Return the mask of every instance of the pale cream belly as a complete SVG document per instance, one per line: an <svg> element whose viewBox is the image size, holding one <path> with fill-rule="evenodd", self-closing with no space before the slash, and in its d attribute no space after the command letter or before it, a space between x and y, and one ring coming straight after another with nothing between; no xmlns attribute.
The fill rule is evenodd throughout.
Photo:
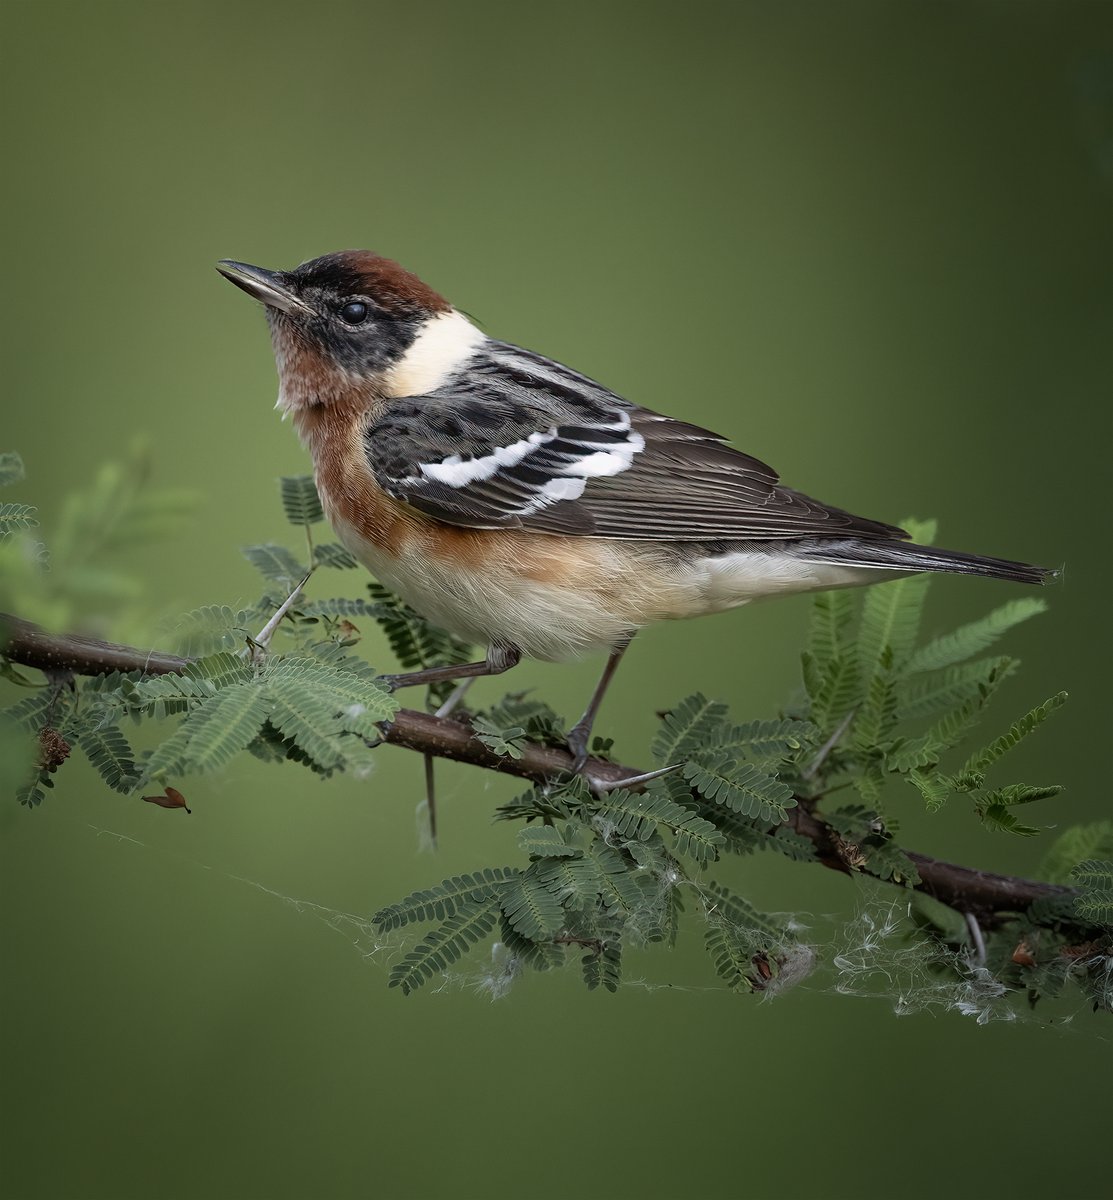
<svg viewBox="0 0 1113 1200"><path fill-rule="evenodd" d="M600 540L568 546L570 539L546 538L528 554L515 554L517 538L490 534L490 551L464 560L437 553L436 542L413 532L397 554L387 553L366 540L348 524L334 519L334 527L343 544L385 585L433 623L481 646L500 641L514 644L529 657L557 660L611 646L630 631L656 620L690 615L700 607L699 586L662 570L628 545Z"/></svg>
<svg viewBox="0 0 1113 1200"><path fill-rule="evenodd" d="M512 643L528 656L553 661L612 646L625 634L658 620L676 619L723 611L766 596L873 582L885 574L805 562L783 555L755 552L683 559L651 542L520 535L507 531L466 531L468 555L444 555L440 537L413 527L390 554L368 541L334 513L332 521L340 540L380 581L433 623L482 647L493 642Z"/></svg>

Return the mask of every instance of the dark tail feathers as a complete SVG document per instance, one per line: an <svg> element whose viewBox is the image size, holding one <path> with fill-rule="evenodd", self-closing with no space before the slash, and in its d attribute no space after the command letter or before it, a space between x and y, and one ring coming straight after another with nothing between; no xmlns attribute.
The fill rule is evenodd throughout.
<svg viewBox="0 0 1113 1200"><path fill-rule="evenodd" d="M913 572L947 572L982 576L1038 585L1050 583L1060 576L1060 570L1043 568L1024 563L981 556L895 540L861 540L838 543L814 544L805 550L805 556L818 561L871 568L884 568Z"/></svg>

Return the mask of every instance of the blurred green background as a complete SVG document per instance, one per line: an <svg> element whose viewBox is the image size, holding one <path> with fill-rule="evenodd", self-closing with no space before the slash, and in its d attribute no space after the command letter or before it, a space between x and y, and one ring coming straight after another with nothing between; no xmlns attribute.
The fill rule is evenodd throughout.
<svg viewBox="0 0 1113 1200"><path fill-rule="evenodd" d="M294 435L272 412L275 376L261 314L211 269L220 256L280 267L341 247L366 246L400 259L500 336L563 359L638 401L723 430L808 492L881 519L937 515L945 545L1069 567L1048 614L1010 637L1026 668L1006 689L998 721L1066 687L1073 703L1017 757L1016 776L1070 785L1034 816L1051 827L1108 813L1107 597L1113 43L1108 3L1030 2L449 4L321 3L52 4L9 1L2 25L6 134L3 447L22 451L30 476L18 497L42 504L46 535L63 495L142 432L152 436L158 482L202 491L201 517L184 536L135 558L153 614L253 599L258 587L238 545L291 537L276 500L275 477L308 469ZM498 1005L462 987L402 1000L357 919L420 885L511 856L512 829L488 821L510 782L442 767L442 849L418 853L419 760L389 749L371 781L328 781L241 760L224 776L190 781L191 818L107 793L82 762L69 765L39 811L3 807L3 1194L13 1197L667 1197L1098 1196L1107 1182L1109 1026L1087 1012L982 1028L957 1015L895 1018L889 1002L836 996L821 977L770 1005L719 990L692 927L680 952L638 955L631 976L654 986L588 996L577 975L526 978ZM619 675L602 722L628 761L644 760L655 711L696 689L729 699L740 716L769 715L795 688L806 598L648 632ZM840 876L762 857L726 871L762 906L849 919L866 895ZM983 833L960 807L928 820L905 795L904 831L915 848L998 870L1033 872L1044 846ZM927 622L937 630L1020 593L996 583L946 578L935 585ZM514 677L574 715L597 666L524 665ZM390 663L369 629L367 656Z"/></svg>

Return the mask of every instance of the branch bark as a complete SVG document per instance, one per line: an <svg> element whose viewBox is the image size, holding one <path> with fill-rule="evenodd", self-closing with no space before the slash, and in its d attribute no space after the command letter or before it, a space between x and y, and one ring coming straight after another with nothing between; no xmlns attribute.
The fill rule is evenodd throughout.
<svg viewBox="0 0 1113 1200"><path fill-rule="evenodd" d="M192 660L184 657L105 642L75 635L52 635L22 618L0 613L0 653L11 662L47 671L90 675L136 671L149 675L180 673ZM521 758L500 757L485 746L465 723L419 711L401 708L383 734L385 743L514 776L541 784L572 770L572 756L565 749L533 743L523 743ZM916 889L963 913L971 913L990 924L998 914L1022 912L1039 899L1072 893L1069 887L977 870L908 851L922 879ZM797 833L813 841L820 863L848 875L857 873L838 852L831 828L804 803L790 811L788 824ZM640 769L590 758L584 771L594 783L612 786L643 775ZM640 790L642 784L632 783L632 790Z"/></svg>

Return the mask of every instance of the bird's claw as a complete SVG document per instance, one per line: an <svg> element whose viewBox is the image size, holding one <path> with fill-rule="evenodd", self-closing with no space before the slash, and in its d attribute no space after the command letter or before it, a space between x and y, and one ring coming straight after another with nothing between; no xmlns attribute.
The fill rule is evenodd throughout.
<svg viewBox="0 0 1113 1200"><path fill-rule="evenodd" d="M590 736L590 729L575 726L568 734L566 741L569 750L572 756L572 772L577 775L582 774L587 763L588 757L588 744Z"/></svg>

